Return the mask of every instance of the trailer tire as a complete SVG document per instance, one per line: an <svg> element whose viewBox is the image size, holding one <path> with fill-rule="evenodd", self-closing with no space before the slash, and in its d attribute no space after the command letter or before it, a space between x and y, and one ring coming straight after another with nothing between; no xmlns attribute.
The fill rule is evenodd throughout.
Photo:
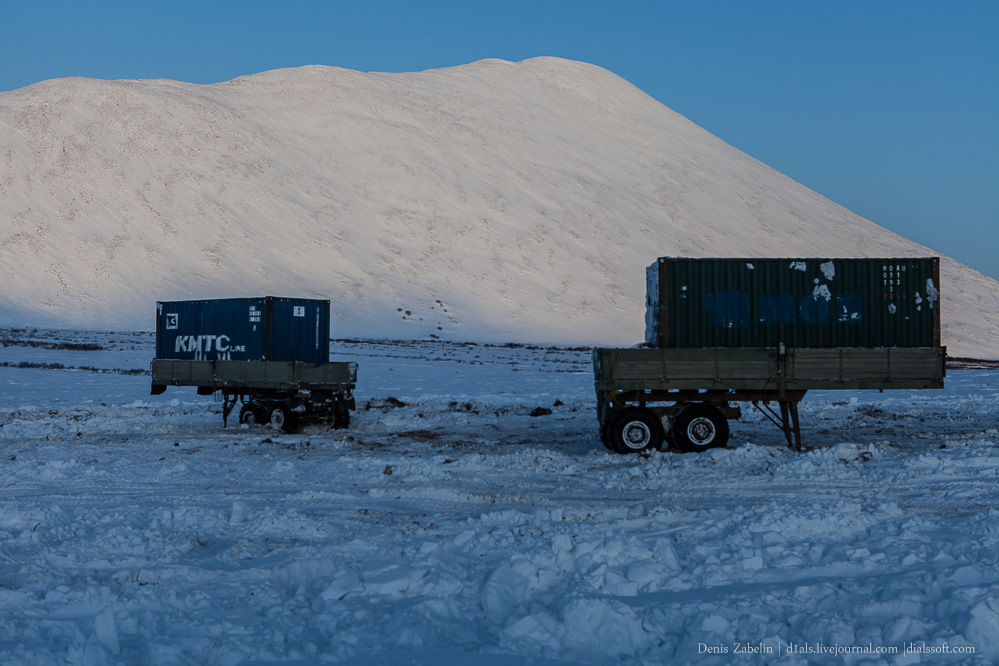
<svg viewBox="0 0 999 666"><path fill-rule="evenodd" d="M289 405L285 403L279 403L271 410L269 420L272 427L279 429L286 433L293 433L298 430L299 422L298 415L292 411Z"/></svg>
<svg viewBox="0 0 999 666"><path fill-rule="evenodd" d="M610 441L614 451L621 454L636 453L653 448L660 448L665 437L662 425L659 418L648 409L637 407L622 410L613 420L608 431Z"/></svg>
<svg viewBox="0 0 999 666"><path fill-rule="evenodd" d="M710 404L692 404L682 409L675 419L672 430L673 443L680 449L687 452L702 452L712 448L724 447L727 443L729 436L729 428L727 420L720 410Z"/></svg>
<svg viewBox="0 0 999 666"><path fill-rule="evenodd" d="M267 423L264 418L265 413L262 407L256 403L251 402L243 405L240 411L239 418L239 424L252 427Z"/></svg>

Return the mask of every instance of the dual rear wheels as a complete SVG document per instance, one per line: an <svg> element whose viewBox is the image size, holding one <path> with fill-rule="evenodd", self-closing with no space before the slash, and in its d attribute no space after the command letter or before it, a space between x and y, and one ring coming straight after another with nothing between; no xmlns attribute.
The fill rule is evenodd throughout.
<svg viewBox="0 0 999 666"><path fill-rule="evenodd" d="M250 427L268 424L287 433L296 432L299 426L298 414L292 410L287 403L277 403L271 406L267 406L254 402L248 402L243 405L240 412L239 422Z"/></svg>
<svg viewBox="0 0 999 666"><path fill-rule="evenodd" d="M667 436L660 418L650 409L638 407L629 407L608 418L601 428L601 439L608 448L618 453L635 453L654 448L662 448ZM684 406L675 417L669 434L673 444L682 451L699 452L713 448L726 446L729 436L728 420L717 407L703 403Z"/></svg>
<svg viewBox="0 0 999 666"><path fill-rule="evenodd" d="M286 403L278 403L271 409L269 421L271 426L276 429L279 429L287 433L293 433L297 431L299 427L299 418L297 413L293 411Z"/></svg>
<svg viewBox="0 0 999 666"><path fill-rule="evenodd" d="M287 401L276 401L258 402L252 400L243 404L239 416L239 423L252 427L270 425L287 433L295 433L303 424L303 418L300 411L296 411ZM333 429L345 429L349 427L350 421L350 406L342 402L337 402L330 414ZM313 413L311 420L318 420ZM305 423L311 419L306 418Z"/></svg>
<svg viewBox="0 0 999 666"><path fill-rule="evenodd" d="M240 411L239 418L239 424L251 427L265 424L267 416L263 407L259 404L250 402L251 403L244 403Z"/></svg>

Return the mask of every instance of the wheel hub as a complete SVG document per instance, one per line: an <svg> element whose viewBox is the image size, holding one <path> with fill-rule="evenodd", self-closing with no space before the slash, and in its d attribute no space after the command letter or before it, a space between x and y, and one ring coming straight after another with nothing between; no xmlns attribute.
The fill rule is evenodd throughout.
<svg viewBox="0 0 999 666"><path fill-rule="evenodd" d="M630 448L641 449L648 445L651 439L652 434L648 426L644 423L638 421L627 424L624 430L624 441Z"/></svg>
<svg viewBox="0 0 999 666"><path fill-rule="evenodd" d="M716 431L714 424L708 419L703 417L699 417L690 422L687 428L687 434L690 440L696 444L701 445L709 444L715 437Z"/></svg>

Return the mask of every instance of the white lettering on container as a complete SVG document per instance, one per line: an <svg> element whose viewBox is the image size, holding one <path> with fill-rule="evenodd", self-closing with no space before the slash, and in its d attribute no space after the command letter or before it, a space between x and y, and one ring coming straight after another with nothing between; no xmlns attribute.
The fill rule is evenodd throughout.
<svg viewBox="0 0 999 666"><path fill-rule="evenodd" d="M208 355L214 351L216 355L216 360L231 360L231 352L246 352L245 346L239 345L232 345L229 336L223 335L180 335L175 338L175 353L194 353L194 360L206 360Z"/></svg>

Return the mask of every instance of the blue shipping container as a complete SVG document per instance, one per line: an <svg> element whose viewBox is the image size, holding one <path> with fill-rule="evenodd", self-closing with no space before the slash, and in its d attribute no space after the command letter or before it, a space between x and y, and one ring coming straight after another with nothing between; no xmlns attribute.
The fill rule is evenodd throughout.
<svg viewBox="0 0 999 666"><path fill-rule="evenodd" d="M156 358L180 360L264 360L321 364L329 361L330 305L328 300L269 297L157 302L156 345Z"/></svg>

